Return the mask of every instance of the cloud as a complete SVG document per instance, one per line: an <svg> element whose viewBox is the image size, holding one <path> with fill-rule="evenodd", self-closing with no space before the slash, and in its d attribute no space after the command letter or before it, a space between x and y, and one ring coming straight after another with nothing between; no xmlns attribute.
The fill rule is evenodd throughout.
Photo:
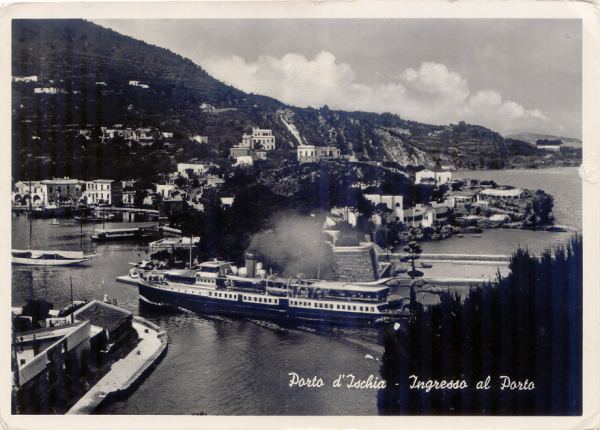
<svg viewBox="0 0 600 430"><path fill-rule="evenodd" d="M202 66L215 77L244 91L271 96L291 105L319 107L325 105L338 109L396 113L407 119L438 124L446 124L463 120L471 123L484 125L500 132L506 132L517 129L540 130L549 119L539 108L528 109L514 100L505 100L499 92L489 89L484 89L474 92L469 87L468 80L442 63L426 62L399 72L394 79L382 84L372 85L359 82L351 65L338 61L332 52L321 51L312 59L296 53L289 53L279 58L266 55L261 56L255 61L248 61L239 56L211 57Z"/></svg>

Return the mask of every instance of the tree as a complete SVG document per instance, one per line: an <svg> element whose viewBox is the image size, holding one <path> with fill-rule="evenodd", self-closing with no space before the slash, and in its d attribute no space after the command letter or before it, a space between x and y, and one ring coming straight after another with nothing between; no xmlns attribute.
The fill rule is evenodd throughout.
<svg viewBox="0 0 600 430"><path fill-rule="evenodd" d="M537 190L533 197L532 202L532 208L535 215L540 222L540 223L545 224L552 223L554 219L552 211L554 204L553 195L548 194L541 190Z"/></svg>

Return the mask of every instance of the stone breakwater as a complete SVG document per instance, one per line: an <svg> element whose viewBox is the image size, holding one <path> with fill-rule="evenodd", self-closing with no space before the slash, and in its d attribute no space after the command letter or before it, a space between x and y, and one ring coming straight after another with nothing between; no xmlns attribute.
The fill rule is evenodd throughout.
<svg viewBox="0 0 600 430"><path fill-rule="evenodd" d="M110 371L79 400L66 414L89 414L93 413L102 406L121 397L125 396L132 392L153 369L166 353L168 346L167 334L156 325L140 317L136 316L132 325L137 332L141 342L124 358L114 363Z"/></svg>

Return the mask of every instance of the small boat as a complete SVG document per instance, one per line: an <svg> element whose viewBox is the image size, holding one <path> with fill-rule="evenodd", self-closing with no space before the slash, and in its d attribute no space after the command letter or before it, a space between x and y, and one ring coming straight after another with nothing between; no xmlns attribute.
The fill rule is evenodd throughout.
<svg viewBox="0 0 600 430"><path fill-rule="evenodd" d="M424 268L432 268L433 266L433 264L429 263L421 262L421 267Z"/></svg>
<svg viewBox="0 0 600 430"><path fill-rule="evenodd" d="M44 250L12 250L12 264L17 265L44 266L67 266L79 264L87 261L98 254L85 254L81 251Z"/></svg>
<svg viewBox="0 0 600 430"><path fill-rule="evenodd" d="M50 221L49 224L52 225L56 226L60 225L57 219L54 219Z"/></svg>

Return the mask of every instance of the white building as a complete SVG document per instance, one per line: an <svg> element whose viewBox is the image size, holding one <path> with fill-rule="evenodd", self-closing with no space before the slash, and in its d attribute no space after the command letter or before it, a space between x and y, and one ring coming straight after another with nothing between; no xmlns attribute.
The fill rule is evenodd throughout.
<svg viewBox="0 0 600 430"><path fill-rule="evenodd" d="M221 197L220 199L222 206L226 208L230 208L233 204L235 198L233 197Z"/></svg>
<svg viewBox="0 0 600 430"><path fill-rule="evenodd" d="M204 163L190 162L188 163L177 163L177 172L182 176L189 177L188 171L190 171L199 176L202 176L208 173L209 169L214 165L210 163Z"/></svg>
<svg viewBox="0 0 600 430"><path fill-rule="evenodd" d="M32 75L30 76L14 76L13 78L13 82L23 82L27 83L32 82L36 82L39 80L38 79L37 75Z"/></svg>
<svg viewBox="0 0 600 430"><path fill-rule="evenodd" d="M537 143L536 145L537 149L541 149L553 151L559 152L562 145L562 141L561 143L551 144L543 144Z"/></svg>
<svg viewBox="0 0 600 430"><path fill-rule="evenodd" d="M168 184L155 184L156 188L156 194L160 195L164 198L171 198L173 194L178 188L175 184L170 184L166 183Z"/></svg>
<svg viewBox="0 0 600 430"><path fill-rule="evenodd" d="M386 206L391 212L392 220L397 221L403 223L404 221L403 199L403 195L393 195L371 194L364 194L363 196L375 206L382 204Z"/></svg>
<svg viewBox="0 0 600 430"><path fill-rule="evenodd" d="M43 185L41 181L19 181L14 184L12 195L12 203L19 205L28 205L31 203L32 206L44 206L47 202L47 189L46 185Z"/></svg>
<svg viewBox="0 0 600 430"><path fill-rule="evenodd" d="M332 146L327 146L319 147L312 145L299 145L297 148L297 158L300 163L307 162L315 162L325 158L339 158L341 153L338 147Z"/></svg>
<svg viewBox="0 0 600 430"><path fill-rule="evenodd" d="M195 135L191 137L191 140L196 142L200 144L207 144L208 142L208 136Z"/></svg>
<svg viewBox="0 0 600 430"><path fill-rule="evenodd" d="M54 95L59 93L59 89L54 87L38 87L34 88L34 94L50 94Z"/></svg>
<svg viewBox="0 0 600 430"><path fill-rule="evenodd" d="M113 206L120 206L123 201L122 183L119 181L107 179L97 179L95 180L86 182L86 189L84 195L87 200L87 204L107 204Z"/></svg>
<svg viewBox="0 0 600 430"><path fill-rule="evenodd" d="M275 137L270 129L261 129L257 127L252 127L252 134L243 134L242 138L242 142L237 147L243 148L258 149L262 149L267 151L275 149Z"/></svg>
<svg viewBox="0 0 600 430"><path fill-rule="evenodd" d="M498 200L509 201L517 200L521 199L524 191L520 188L510 188L506 189L492 188L481 190L477 196L478 201Z"/></svg>
<svg viewBox="0 0 600 430"><path fill-rule="evenodd" d="M167 251L172 252L178 249L183 249L188 250L194 245L198 244L200 241L200 237L168 237L149 243L149 251L151 255L161 251Z"/></svg>
<svg viewBox="0 0 600 430"><path fill-rule="evenodd" d="M235 165L238 166L252 166L254 161L254 157L251 155L242 155L235 157L236 161Z"/></svg>
<svg viewBox="0 0 600 430"><path fill-rule="evenodd" d="M415 184L429 184L433 185L438 186L449 184L452 178L452 174L450 171L438 169L432 170L425 169L420 171L416 172L415 177Z"/></svg>

